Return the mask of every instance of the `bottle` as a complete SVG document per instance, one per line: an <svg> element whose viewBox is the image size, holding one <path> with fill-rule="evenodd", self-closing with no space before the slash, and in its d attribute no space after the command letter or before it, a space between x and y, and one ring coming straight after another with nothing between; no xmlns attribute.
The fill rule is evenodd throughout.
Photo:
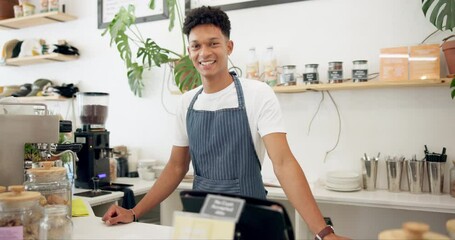
<svg viewBox="0 0 455 240"><path fill-rule="evenodd" d="M44 217L40 220L39 238L44 240L51 239L72 239L73 229L73 224L71 220L68 216L68 209L61 205L47 205L44 209Z"/></svg>
<svg viewBox="0 0 455 240"><path fill-rule="evenodd" d="M450 195L455 198L455 161L454 159L453 164L454 164L450 170L450 176L449 191Z"/></svg>
<svg viewBox="0 0 455 240"><path fill-rule="evenodd" d="M246 78L251 79L259 79L259 62L256 53L256 49L253 47L249 49L249 54L247 63L246 68Z"/></svg>
<svg viewBox="0 0 455 240"><path fill-rule="evenodd" d="M277 62L273 47L274 46L269 46L266 51L263 61L264 71L264 80L267 84L271 86L275 86L277 83L277 76L276 72Z"/></svg>

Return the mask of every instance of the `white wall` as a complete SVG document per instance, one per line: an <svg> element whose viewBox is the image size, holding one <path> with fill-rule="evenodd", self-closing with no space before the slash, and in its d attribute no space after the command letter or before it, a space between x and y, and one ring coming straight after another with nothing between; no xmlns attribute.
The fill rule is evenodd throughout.
<svg viewBox="0 0 455 240"><path fill-rule="evenodd" d="M323 163L325 152L335 145L338 131L337 113L327 94L308 136L308 125L321 98L321 93L278 94L285 119L290 145L310 180L315 180L329 169L359 169L359 160L363 153L389 155L402 154L407 157L416 154L423 157L423 148L426 143L431 151L440 152L443 146L448 149L449 160L455 159L455 145L454 136L455 102L451 99L448 87L430 87L426 88L411 88L341 91L331 92L340 111L342 130L338 146ZM324 80L328 62L337 60L344 62L344 69L348 76L354 59L368 59L370 72L377 72L379 68L379 48L417 45L435 29L423 15L420 1L398 0L315 0L239 10L227 11L233 27L231 36L236 46L231 58L237 66L244 68L248 49L254 46L261 55L268 45L274 45L279 64L296 64L299 72L303 72L304 64L318 63L320 75ZM179 96L170 94L165 83L163 96L163 70L156 68L145 74L146 89L143 98L134 97L128 86L125 69L114 47L109 47L109 38L100 36L103 30L97 29L97 1L67 1L67 12L76 16L77 20L61 24L45 25L21 30L0 32L0 44L12 38L43 38L52 43L59 39L66 39L80 50L81 58L73 62L18 67L0 67L0 85L23 84L41 78L48 78L59 83L77 83L81 91L104 91L111 94L107 128L111 133L111 146L123 144L139 151L139 158L151 158L167 161L172 143L174 116L166 111L164 106L173 113ZM137 25L144 35L153 37L159 44L180 51L181 47L179 32L175 30L169 34L167 30L168 21L156 21ZM438 43L449 33L438 33L426 43ZM380 170L380 188L386 188L385 170ZM264 175L274 175L267 161L264 167ZM446 68L444 60L441 67L443 75Z"/></svg>

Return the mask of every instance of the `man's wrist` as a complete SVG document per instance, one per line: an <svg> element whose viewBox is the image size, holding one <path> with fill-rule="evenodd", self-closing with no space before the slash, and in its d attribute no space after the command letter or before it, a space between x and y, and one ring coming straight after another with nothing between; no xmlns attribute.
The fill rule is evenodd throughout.
<svg viewBox="0 0 455 240"><path fill-rule="evenodd" d="M334 233L334 230L332 226L330 225L328 225L318 233L316 234L315 239L316 240L323 240L324 238L325 237L330 234Z"/></svg>
<svg viewBox="0 0 455 240"><path fill-rule="evenodd" d="M137 220L136 214L134 210L133 209L129 209L129 210L132 214L133 218L133 222L136 222Z"/></svg>

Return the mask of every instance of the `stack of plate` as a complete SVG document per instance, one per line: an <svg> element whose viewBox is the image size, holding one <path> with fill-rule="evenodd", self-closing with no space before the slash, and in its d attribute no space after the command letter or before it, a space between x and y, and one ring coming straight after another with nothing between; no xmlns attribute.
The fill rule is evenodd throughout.
<svg viewBox="0 0 455 240"><path fill-rule="evenodd" d="M348 171L331 171L327 173L326 178L326 189L334 191L340 191L344 192L355 191L361 190L361 181L360 174L356 172Z"/></svg>

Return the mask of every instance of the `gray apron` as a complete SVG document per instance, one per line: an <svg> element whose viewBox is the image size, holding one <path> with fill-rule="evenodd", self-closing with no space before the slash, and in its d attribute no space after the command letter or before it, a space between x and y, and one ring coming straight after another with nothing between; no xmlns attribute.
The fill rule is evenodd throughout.
<svg viewBox="0 0 455 240"><path fill-rule="evenodd" d="M199 91L192 100L189 106L186 119L190 153L194 170L194 176L193 189L203 191L215 192L233 194L264 199L266 198L266 191L263 185L260 162L255 151L245 107L243 91L240 82L236 76L232 74L237 93L238 101L238 108L231 108L214 111L194 110L193 107L196 100L203 89Z"/></svg>

